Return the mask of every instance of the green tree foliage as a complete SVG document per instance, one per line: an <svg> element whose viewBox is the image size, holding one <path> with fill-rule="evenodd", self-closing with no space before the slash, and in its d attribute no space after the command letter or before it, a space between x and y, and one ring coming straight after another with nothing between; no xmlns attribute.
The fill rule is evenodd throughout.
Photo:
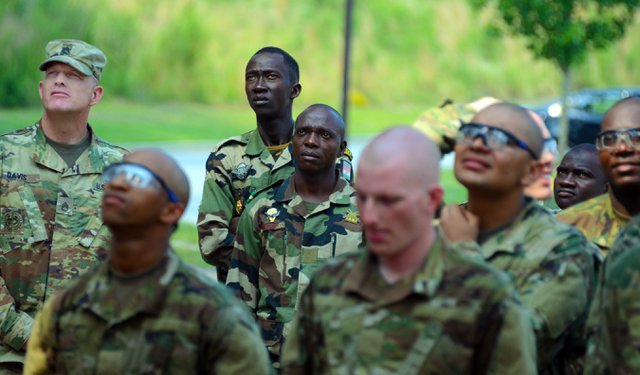
<svg viewBox="0 0 640 375"><path fill-rule="evenodd" d="M488 7L498 11L500 17L493 17L489 26L492 31L499 35L506 33L518 35L525 38L527 47L537 57L546 59L552 62L562 71L564 78L562 93L563 101L563 108L567 108L566 97L570 84L570 69L584 60L589 50L600 49L623 37L628 26L632 22L640 0L532 0L528 1L516 0L468 0L477 9ZM563 118L561 122L560 145L562 150L566 150L568 136L567 111L563 111Z"/></svg>
<svg viewBox="0 0 640 375"><path fill-rule="evenodd" d="M0 41L4 49L0 56L0 107L39 105L37 85L41 76L37 71L47 41L57 38L83 39L101 48L107 54L108 62L103 78L106 99L117 97L149 102L164 101L198 102L216 105L245 105L243 75L246 62L252 53L266 45L279 46L290 52L300 63L303 90L295 108L318 102L338 105L341 91L344 19L344 0L39 0L0 0ZM491 39L484 32L484 24L472 11L466 0L429 1L419 0L363 0L354 2L351 84L353 105L394 107L417 104L427 107L438 105L446 98L464 101L487 95L529 102L554 95L562 75L546 60L535 61L532 54L514 37ZM587 62L574 76L577 86L600 86L640 82L640 51L634 38L625 37L617 50L586 56Z"/></svg>

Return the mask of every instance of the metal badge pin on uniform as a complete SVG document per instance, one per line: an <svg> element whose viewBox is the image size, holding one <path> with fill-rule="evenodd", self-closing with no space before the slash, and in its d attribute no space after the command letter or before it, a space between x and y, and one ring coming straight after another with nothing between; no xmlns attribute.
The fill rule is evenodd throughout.
<svg viewBox="0 0 640 375"><path fill-rule="evenodd" d="M351 211L352 210L347 210L345 214L343 216L343 220L346 222L351 223L356 225L360 224L360 222L359 213Z"/></svg>
<svg viewBox="0 0 640 375"><path fill-rule="evenodd" d="M245 180L249 174L250 166L244 163L239 163L231 173L235 180Z"/></svg>
<svg viewBox="0 0 640 375"><path fill-rule="evenodd" d="M272 207L267 210L266 213L265 213L269 222L273 223L279 214L279 211L275 208Z"/></svg>
<svg viewBox="0 0 640 375"><path fill-rule="evenodd" d="M236 212L239 214L241 214L243 209L243 204L242 199L238 199L236 202Z"/></svg>

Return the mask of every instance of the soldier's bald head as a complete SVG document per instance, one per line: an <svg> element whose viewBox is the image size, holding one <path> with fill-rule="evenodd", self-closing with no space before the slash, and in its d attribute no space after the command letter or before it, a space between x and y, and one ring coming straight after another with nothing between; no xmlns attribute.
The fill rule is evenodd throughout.
<svg viewBox="0 0 640 375"><path fill-rule="evenodd" d="M296 127L310 117L321 118L325 119L327 124L328 124L339 134L341 143L345 138L345 130L346 126L342 117L338 111L329 105L319 103L317 104L312 104L301 112L296 119L295 123Z"/></svg>
<svg viewBox="0 0 640 375"><path fill-rule="evenodd" d="M404 175L407 181L413 181L422 187L438 183L439 179L439 169L440 153L437 146L421 132L408 126L398 126L390 129L375 137L365 148L360 158L359 165L370 167L383 167L392 166L404 171Z"/></svg>
<svg viewBox="0 0 640 375"><path fill-rule="evenodd" d="M521 140L525 142L530 149L539 157L542 150L543 137L540 129L538 125L527 109L511 103L503 102L491 105L478 112L473 118L471 122L483 124L506 130L512 133Z"/></svg>
<svg viewBox="0 0 640 375"><path fill-rule="evenodd" d="M145 166L151 170L164 180L167 185L176 195L181 203L186 207L189 200L189 183L188 178L183 170L173 158L163 151L159 149L149 148L135 150L129 154L125 155L124 160L129 162L133 162Z"/></svg>

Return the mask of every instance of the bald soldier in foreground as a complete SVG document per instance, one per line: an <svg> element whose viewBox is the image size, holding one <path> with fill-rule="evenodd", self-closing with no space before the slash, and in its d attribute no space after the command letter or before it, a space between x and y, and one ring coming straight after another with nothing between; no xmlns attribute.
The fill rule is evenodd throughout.
<svg viewBox="0 0 640 375"><path fill-rule="evenodd" d="M535 374L535 347L529 315L523 308L506 275L473 258L452 250L432 224L434 213L441 203L443 191L439 183L439 153L435 145L417 130L402 127L392 129L375 138L365 149L359 163L356 185L358 206L368 245L368 251L331 260L316 272L301 300L289 339L284 345L283 374L376 374L380 373L413 374Z"/></svg>
<svg viewBox="0 0 640 375"><path fill-rule="evenodd" d="M538 156L542 148L542 139L539 129L525 109L512 104L499 103L482 110L468 123L462 126L457 137L454 170L456 179L468 189L468 206L448 206L443 209L441 224L443 231L456 248L479 256L495 267L509 273L524 303L533 315L538 347L538 366L541 374L570 373L575 372L576 357L584 352L584 324L588 304L593 293L594 273L593 255L586 239L575 229L556 220L552 214L524 194L524 188L537 179L542 169Z"/></svg>
<svg viewBox="0 0 640 375"><path fill-rule="evenodd" d="M211 280L200 271L181 262L169 247L169 239L188 202L189 188L187 178L176 162L164 153L154 150L140 150L125 156L123 162L110 165L103 173L104 193L102 204L103 220L113 233L109 260L49 300L37 318L27 353L26 374L98 374L103 373L126 374L152 373L225 374L268 374L270 366L256 326L246 309L221 285Z"/></svg>

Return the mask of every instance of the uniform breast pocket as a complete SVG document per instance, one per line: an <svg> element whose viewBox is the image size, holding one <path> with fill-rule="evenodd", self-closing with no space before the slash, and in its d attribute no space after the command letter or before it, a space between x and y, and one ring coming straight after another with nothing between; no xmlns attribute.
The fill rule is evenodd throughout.
<svg viewBox="0 0 640 375"><path fill-rule="evenodd" d="M4 253L26 247L31 247L32 244L48 239L42 213L40 209L30 186L26 184L9 184L7 191L2 193L0 201L0 247Z"/></svg>

